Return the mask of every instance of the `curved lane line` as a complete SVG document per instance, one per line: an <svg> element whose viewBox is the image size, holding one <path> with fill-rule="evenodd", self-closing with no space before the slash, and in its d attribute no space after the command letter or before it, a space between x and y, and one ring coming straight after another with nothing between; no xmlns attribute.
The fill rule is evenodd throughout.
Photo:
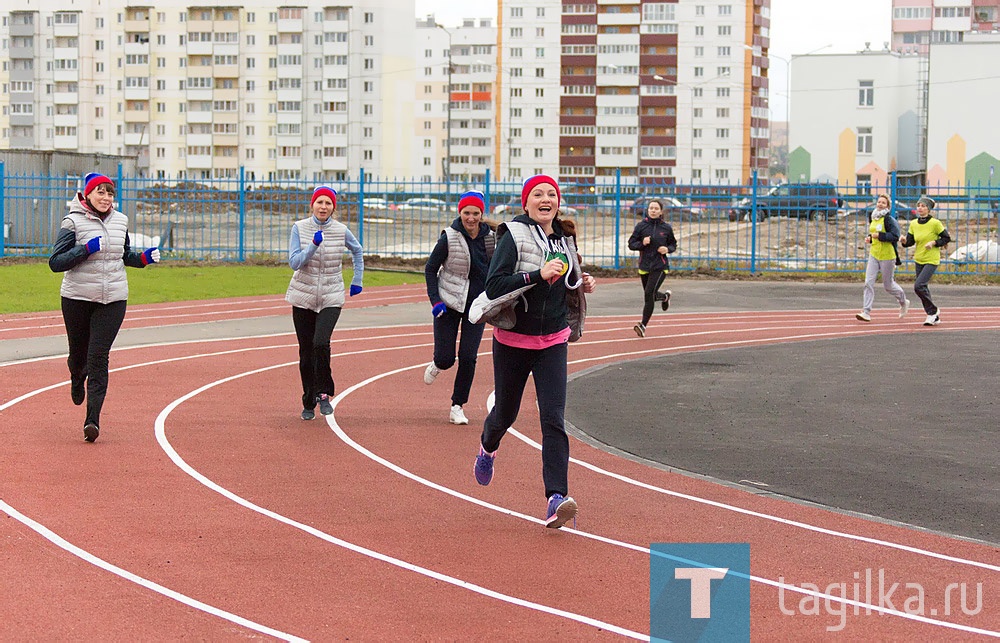
<svg viewBox="0 0 1000 643"><path fill-rule="evenodd" d="M212 606L175 591L116 566L70 543L46 527L21 513L0 499L0 510L31 529L55 545L89 563L180 603L255 631L287 641L302 642L307 640L274 629Z"/></svg>
<svg viewBox="0 0 1000 643"><path fill-rule="evenodd" d="M373 376L346 389L331 400L335 412L325 418L336 435L349 446L374 461L407 478L436 490L503 514L541 524L542 520L502 507L492 504L443 486L415 474L375 454L349 437L335 420L336 408L349 394L375 381L410 370L419 370L426 365L422 363L417 365L399 368ZM740 574L745 578L769 586L830 601L941 627L1000 638L1000 632L933 619L918 614L914 614L831 594L827 594L757 576ZM650 555L649 548L569 528L562 528L565 532ZM777 520L779 518L692 496L674 493L673 495L725 509L747 513L766 519ZM844 534L843 537L903 548L911 553L926 554L946 558L941 555L890 543ZM827 530L802 523L787 522L792 525L824 534ZM994 567L981 563L954 558L948 560L993 569ZM624 476L615 475L619 479L630 480ZM636 481L631 481L635 484L644 485Z"/></svg>
<svg viewBox="0 0 1000 643"><path fill-rule="evenodd" d="M276 369L297 365L297 361L260 368L241 373L206 384L168 404L157 417L155 423L155 432L157 440L166 454L180 469L205 486L235 503L269 518L300 530L325 541L362 555L498 600L578 622L638 640L650 640L647 635L588 617L505 594L417 565L347 541L253 503L217 484L190 466L179 455L166 438L165 422L170 413L181 404L201 393L216 386L249 376Z"/></svg>
<svg viewBox="0 0 1000 643"><path fill-rule="evenodd" d="M761 583L783 588L795 592L829 599L847 604L855 604L859 607L864 607L871 610L899 616L936 625L958 629L971 632L984 634L992 636L1000 636L1000 633L987 630L983 630L950 623L933 620L917 615L905 613L901 613L878 606L861 603L842 598L834 595L826 595L808 590L792 585L785 585L781 583L767 579L751 577L751 579ZM512 516L519 517L535 522L541 523L541 520L500 507L496 506L448 489L414 475L382 459L356 444L340 430L340 427L335 425L334 416L327 416L328 422L341 439L361 452L369 455L390 468L426 485L442 490L450 494L498 511ZM381 374L359 383L346 390L335 398L334 403L337 404L348 394L367 384L387 376L408 370L412 370L423 368L424 364L422 363L417 365L403 368ZM592 534L589 534L570 529L564 529L564 531L574 533L600 541L643 552L648 553L648 548L617 541ZM910 552L920 554L946 558L938 554L883 541L879 541L858 536L853 536L845 533L844 537L849 538L856 538L864 541L891 547L898 547ZM185 397L190 397L205 389L222 383L234 379L276 368L281 368L293 365L297 362L289 362L289 363L272 366L248 372L224 379L202 388ZM678 350L678 347L671 347L652 350L641 351L637 351L633 353L623 353L615 355L598 358L591 358L584 360L577 360L572 363L578 363L586 361L593 361L601 359L609 359L613 357L620 357L638 354L656 352L669 352ZM0 411L19 401L43 391L52 389L63 384L54 385L41 390L30 393L8 403L0 406ZM764 338L764 339L739 342L729 342L719 343L718 345L724 346L736 344L759 343L772 342L782 338ZM719 507L743 512L747 512L737 507L732 507L692 496L683 496L697 502L703 502L711 504L718 504ZM804 335L796 337L797 339L806 338L856 334L856 331L840 333L827 333L811 335ZM818 531L822 533L828 531L823 529L801 523L795 523L791 521L787 521L789 525L800 526L805 529ZM262 347L258 349L251 348L220 352L220 354L231 353L253 350L265 350L276 347ZM976 565L977 566L985 566L985 564L974 561L965 561L961 559L955 559L947 558L954 562ZM165 362L183 359L190 359L209 355L198 355L160 360L160 362ZM348 354L379 352L387 349L371 349L369 350L353 352ZM404 346L394 348L389 350L395 350L421 347L427 344L422 345ZM114 370L124 370L150 364L146 363L141 365L133 365ZM470 586L462 581L456 579L456 583L464 587L479 587L477 586ZM780 521L785 521L776 517L769 517L765 514L758 514L764 518L776 519ZM696 345L688 348L704 348L713 344L706 345ZM181 343L189 343L202 342L207 340L191 340ZM663 492L682 497L682 494L678 494L664 490ZM260 507L260 511L268 515L271 513ZM480 588L485 594L492 591L484 588ZM161 412L161 416L156 419L159 425L161 417L165 417ZM399 561L402 566L410 565L403 561ZM161 447L166 448L162 445L167 444L164 436L164 442L161 442ZM512 602L516 602L522 599L511 598ZM157 438L159 442L160 439L160 433L158 428ZM308 531L312 531L308 526L302 525ZM375 558L381 558L380 554L375 553ZM568 613L567 618L571 618L577 615L572 615ZM431 574L437 573L430 570L425 570ZM608 343L601 340L601 342L588 342L591 343ZM637 481L632 481L633 483L643 485ZM616 627L606 624L603 625L607 627ZM971 328L968 330L976 330L980 328ZM250 506L253 504L247 502L246 506ZM489 352L484 352L483 355L489 355ZM292 521L287 524L298 524ZM231 496L234 500L239 496ZM325 537L316 533L317 537ZM645 637L645 635L637 635L641 638ZM708 334L706 333L691 333L694 334ZM162 345L169 345L172 343L165 343ZM242 504L241 499L236 501ZM576 461L579 465L584 463ZM209 482L208 486L215 484ZM619 477L617 473L612 475ZM229 495L220 491L224 495ZM987 568L992 568L992 566L987 566ZM835 534L838 532L830 532ZM580 617L585 619L588 617Z"/></svg>

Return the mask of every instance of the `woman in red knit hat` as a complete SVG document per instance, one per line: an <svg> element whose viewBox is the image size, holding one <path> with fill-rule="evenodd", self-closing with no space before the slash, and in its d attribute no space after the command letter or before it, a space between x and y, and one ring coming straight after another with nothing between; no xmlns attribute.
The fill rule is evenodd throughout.
<svg viewBox="0 0 1000 643"><path fill-rule="evenodd" d="M342 272L342 261L345 249L351 253L354 271L349 293L352 297L361 293L364 267L362 247L348 228L335 219L337 192L330 187L323 185L315 188L310 201L311 215L294 223L291 229L289 245L289 265L294 271L285 298L292 306L292 317L298 343L300 377L303 389L301 419L314 420L317 403L323 415L333 413L331 398L336 392L330 364L331 355L330 340L345 301L345 287Z"/></svg>
<svg viewBox="0 0 1000 643"><path fill-rule="evenodd" d="M425 278L428 296L432 305L434 336L434 358L424 371L424 382L430 386L442 371L451 368L456 362L456 343L461 328L461 338L457 353L458 366L453 387L449 420L451 424L466 425L470 422L462 409L468 400L475 373L478 352L484 329L484 323L472 323L469 319L469 309L474 299L485 290L486 277L496 240L493 230L483 219L486 208L483 192L469 191L461 194L458 205L459 215L440 236L425 265Z"/></svg>
<svg viewBox="0 0 1000 643"><path fill-rule="evenodd" d="M128 287L125 266L142 268L161 259L158 248L149 248L141 252L131 251L127 216L114 208L115 184L108 176L91 172L85 177L83 190L70 202L69 213L64 217L48 262L51 271L64 273L60 291L61 305L69 346L68 365L71 377L71 397L74 404L80 405L87 402L83 436L87 442L94 442L100 434L100 417L107 390L110 350L126 314Z"/></svg>
<svg viewBox="0 0 1000 643"><path fill-rule="evenodd" d="M486 282L486 295L492 300L527 286L513 308L515 321L509 329L495 328L493 334L495 404L485 421L474 469L475 478L480 485L488 485L493 477L494 463L501 440L518 415L522 396L529 374L533 379L537 397L542 437L543 484L547 502L545 521L547 528L558 528L575 519L578 509L576 501L568 495L569 442L564 423L567 377L567 345L571 332L568 320L567 290L581 288L588 293L594 290L595 280L581 269L575 241L575 226L559 219L560 192L555 178L537 174L524 182L521 199L525 213L498 227L498 242Z"/></svg>

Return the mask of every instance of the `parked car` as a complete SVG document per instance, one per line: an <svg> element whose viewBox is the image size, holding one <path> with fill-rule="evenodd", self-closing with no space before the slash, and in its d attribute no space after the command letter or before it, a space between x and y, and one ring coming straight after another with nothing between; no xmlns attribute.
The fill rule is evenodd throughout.
<svg viewBox="0 0 1000 643"><path fill-rule="evenodd" d="M377 197L365 197L363 203L364 207L367 209L382 210L386 210L391 208L390 204L388 203L386 199Z"/></svg>
<svg viewBox="0 0 1000 643"><path fill-rule="evenodd" d="M424 210L432 210L443 211L449 206L444 200L433 198L411 198L402 203L397 206L396 210L413 210L417 209Z"/></svg>
<svg viewBox="0 0 1000 643"><path fill-rule="evenodd" d="M784 184L773 187L766 194L758 195L756 204L758 221L773 216L785 216L794 218L821 219L835 219L844 202L834 185L827 183L816 183L812 184ZM729 221L749 221L751 214L751 198L745 197L740 200L729 210Z"/></svg>
<svg viewBox="0 0 1000 643"><path fill-rule="evenodd" d="M685 219L698 218L702 215L702 208L695 206L689 206L685 204L677 198L661 196L657 197L642 195L632 201L630 207L634 216L639 217L645 216L648 201L655 199L660 200L663 204L665 218Z"/></svg>
<svg viewBox="0 0 1000 643"><path fill-rule="evenodd" d="M898 220L907 221L917 218L916 210L914 206L898 200L893 202L894 214ZM846 211L837 217L839 219L855 218L863 221L868 221L875 207L875 202L872 203L862 208Z"/></svg>

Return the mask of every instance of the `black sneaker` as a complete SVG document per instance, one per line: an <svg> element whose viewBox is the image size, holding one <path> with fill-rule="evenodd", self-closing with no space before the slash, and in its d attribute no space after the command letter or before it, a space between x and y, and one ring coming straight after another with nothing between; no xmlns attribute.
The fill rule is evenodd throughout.
<svg viewBox="0 0 1000 643"><path fill-rule="evenodd" d="M78 380L74 377L71 376L71 397L74 404L79 406L85 401L85 386L86 378L81 378Z"/></svg>
<svg viewBox="0 0 1000 643"><path fill-rule="evenodd" d="M632 328L639 337L645 337L645 332L646 328L644 324L638 323Z"/></svg>
<svg viewBox="0 0 1000 643"><path fill-rule="evenodd" d="M323 415L329 415L333 413L333 408L328 395L326 394L321 394L317 397L317 401L319 405L320 411Z"/></svg>
<svg viewBox="0 0 1000 643"><path fill-rule="evenodd" d="M672 294L670 290L668 290L663 293L664 297L661 303L661 309L664 311L668 311L670 299Z"/></svg>
<svg viewBox="0 0 1000 643"><path fill-rule="evenodd" d="M99 428L96 424L92 422L85 423L84 431L85 441L91 443L95 442L99 435Z"/></svg>
<svg viewBox="0 0 1000 643"><path fill-rule="evenodd" d="M313 420L315 417L315 413L313 409L303 409L301 416L301 420Z"/></svg>

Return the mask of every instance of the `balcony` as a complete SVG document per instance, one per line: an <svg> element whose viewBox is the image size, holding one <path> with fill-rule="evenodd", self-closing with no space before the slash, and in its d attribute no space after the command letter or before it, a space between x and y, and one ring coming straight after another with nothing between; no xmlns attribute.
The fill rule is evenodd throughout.
<svg viewBox="0 0 1000 643"><path fill-rule="evenodd" d="M123 98L126 100L141 100L148 101L150 97L150 91L148 87L126 87L123 91Z"/></svg>
<svg viewBox="0 0 1000 643"><path fill-rule="evenodd" d="M213 123L213 111L195 111L197 112L187 111L187 123Z"/></svg>
<svg viewBox="0 0 1000 643"><path fill-rule="evenodd" d="M186 167L189 169L212 169L212 157L209 155L189 155L186 159Z"/></svg>

